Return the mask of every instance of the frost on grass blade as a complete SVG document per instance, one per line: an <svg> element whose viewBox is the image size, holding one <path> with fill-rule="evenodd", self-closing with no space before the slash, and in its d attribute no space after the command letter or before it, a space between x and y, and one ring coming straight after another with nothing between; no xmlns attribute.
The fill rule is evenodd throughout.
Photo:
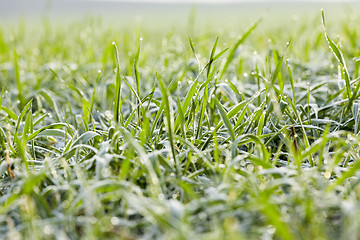
<svg viewBox="0 0 360 240"><path fill-rule="evenodd" d="M322 9L322 20L324 31L325 36L331 50L341 66L342 70L344 74L345 82L346 86L346 90L349 101L349 105L347 106L351 106L353 100L351 93L351 88L350 81L351 81L347 67L345 61L343 54L339 48L334 42L328 35L326 29L324 12Z"/></svg>

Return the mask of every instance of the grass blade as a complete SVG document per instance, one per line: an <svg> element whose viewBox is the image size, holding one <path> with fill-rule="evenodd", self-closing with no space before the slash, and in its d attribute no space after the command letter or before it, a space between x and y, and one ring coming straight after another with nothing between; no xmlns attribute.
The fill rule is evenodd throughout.
<svg viewBox="0 0 360 240"><path fill-rule="evenodd" d="M162 78L158 78L159 83L161 91L163 95L162 100L163 98L164 106L164 112L167 122L168 135L171 149L172 154L176 167L176 169L177 177L180 178L180 166L178 161L177 160L176 153L174 145L173 132L172 124L172 120L170 112L170 108L169 97L167 90L164 85L164 84L161 79Z"/></svg>
<svg viewBox="0 0 360 240"><path fill-rule="evenodd" d="M220 103L219 102L217 98L215 98L215 102L220 112L221 117L225 125L228 130L232 141L236 140L235 139L235 136L234 131L232 127L231 123L224 109Z"/></svg>
<svg viewBox="0 0 360 240"><path fill-rule="evenodd" d="M120 71L119 55L117 46L115 42L113 42L114 49L116 62L116 78L115 87L114 106L114 118L116 123L123 123L122 107L121 98L121 83L122 77Z"/></svg>
<svg viewBox="0 0 360 240"><path fill-rule="evenodd" d="M241 44L245 42L245 41L250 35L261 21L261 19L259 19L252 25L249 28L234 45L230 50L229 54L224 65L220 74L220 79L222 78L228 67L233 59L234 59L235 53L237 49Z"/></svg>

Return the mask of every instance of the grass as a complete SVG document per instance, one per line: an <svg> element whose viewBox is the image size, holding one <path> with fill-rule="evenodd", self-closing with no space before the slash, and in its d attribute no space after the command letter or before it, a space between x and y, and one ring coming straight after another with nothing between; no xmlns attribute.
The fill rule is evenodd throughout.
<svg viewBox="0 0 360 240"><path fill-rule="evenodd" d="M304 20L286 33L279 25L260 30L263 19L239 31L239 36L219 35L213 28L204 28L189 36L184 32L169 31L164 36L151 29L106 28L92 18L56 28L45 20L43 26L34 30L20 24L18 28L0 28L0 176L0 237L6 239L30 238L37 239L307 239L358 239L360 235L360 200L359 73L358 26L345 19L332 28L323 14L318 16L315 27Z"/></svg>

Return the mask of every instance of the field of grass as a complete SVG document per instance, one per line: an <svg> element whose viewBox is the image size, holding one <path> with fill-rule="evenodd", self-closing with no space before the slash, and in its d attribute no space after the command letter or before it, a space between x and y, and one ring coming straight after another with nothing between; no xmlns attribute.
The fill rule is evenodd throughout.
<svg viewBox="0 0 360 240"><path fill-rule="evenodd" d="M360 239L360 93L359 70L360 64L359 17L349 16L338 20L336 25L323 21L320 11L313 22L302 18L290 28L283 29L282 25L261 27L267 21L266 17L234 32L225 29L201 28L195 32L191 16L186 30L161 32L139 26L118 28L103 25L99 19L90 17L78 22L54 26L47 19L35 27L21 22L13 27L0 25L0 239L320 239Z"/></svg>

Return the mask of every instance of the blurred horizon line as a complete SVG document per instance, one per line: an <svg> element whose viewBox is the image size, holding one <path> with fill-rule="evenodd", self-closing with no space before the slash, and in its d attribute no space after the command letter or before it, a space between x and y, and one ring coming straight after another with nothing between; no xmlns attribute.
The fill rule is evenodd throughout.
<svg viewBox="0 0 360 240"><path fill-rule="evenodd" d="M155 3L178 4L185 3L187 4L191 3L196 4L200 3L207 4L221 4L242 3L266 3L272 2L289 3L298 3L305 2L309 3L324 2L333 2L342 3L353 2L357 2L357 0L170 0L172 1L166 0L76 0L74 1L89 2L106 2L139 3Z"/></svg>

